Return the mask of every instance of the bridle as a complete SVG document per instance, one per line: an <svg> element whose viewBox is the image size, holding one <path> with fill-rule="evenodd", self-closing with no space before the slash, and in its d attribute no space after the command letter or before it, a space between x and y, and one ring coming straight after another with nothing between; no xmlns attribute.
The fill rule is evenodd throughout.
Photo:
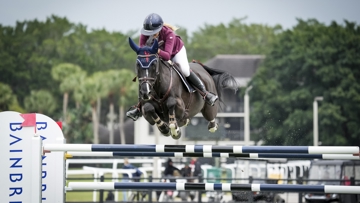
<svg viewBox="0 0 360 203"><path fill-rule="evenodd" d="M153 100L157 102L162 106L162 104L167 98L168 97L172 87L173 79L173 68L169 65L165 63L166 65L170 70L170 83L168 88L164 96L161 98L158 96L154 88L154 86L159 76L159 69L161 61L158 54L152 54L148 55L138 55L138 57L143 58L152 56L156 56L156 74L155 78L151 77L147 77L147 76L138 78L139 82L139 84L141 87L144 83L149 85L150 87L153 91L152 91L154 95L150 98Z"/></svg>
<svg viewBox="0 0 360 203"><path fill-rule="evenodd" d="M149 77L148 78L145 74L145 77L138 78L140 87L142 84L146 83L153 89L154 84L155 84L159 74L159 62L160 62L158 54L151 54L149 55L138 55L138 57L143 58L144 58L152 56L156 56L156 76L155 78Z"/></svg>

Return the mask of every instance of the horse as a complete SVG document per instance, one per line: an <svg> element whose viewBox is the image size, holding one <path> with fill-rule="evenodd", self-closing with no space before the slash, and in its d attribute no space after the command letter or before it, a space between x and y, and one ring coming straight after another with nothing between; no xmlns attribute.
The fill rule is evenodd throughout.
<svg viewBox="0 0 360 203"><path fill-rule="evenodd" d="M198 62L189 62L191 71L195 72L203 82L208 91L218 95L219 99L213 107L205 102L203 98L206 94L199 90L195 90L186 80L184 76L181 77L181 73L171 61L165 61L158 57L159 42L155 39L153 45L140 47L129 37L129 45L137 54L135 69L137 73L137 77L139 81L139 99L142 114L147 121L152 125L156 124L160 132L166 136L170 136L174 139L179 139L181 135L180 127L187 126L191 118L200 112L204 118L208 121L208 130L213 133L218 129L218 125L215 119L220 105L219 102L223 102L221 98L221 91L225 88L237 88L235 79L228 73L224 71L210 68ZM135 76L134 81L137 81Z"/></svg>

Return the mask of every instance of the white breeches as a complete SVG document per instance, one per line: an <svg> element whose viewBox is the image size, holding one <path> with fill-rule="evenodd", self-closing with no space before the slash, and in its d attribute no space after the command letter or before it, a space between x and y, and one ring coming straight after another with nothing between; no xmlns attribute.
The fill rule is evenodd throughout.
<svg viewBox="0 0 360 203"><path fill-rule="evenodd" d="M178 63L180 66L180 68L185 77L188 77L190 74L190 68L187 56L187 53L184 45L179 52L172 58L173 62Z"/></svg>

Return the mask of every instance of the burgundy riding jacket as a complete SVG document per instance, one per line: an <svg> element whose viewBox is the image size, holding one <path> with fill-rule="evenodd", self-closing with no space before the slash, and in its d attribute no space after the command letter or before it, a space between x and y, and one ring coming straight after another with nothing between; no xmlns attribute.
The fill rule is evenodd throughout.
<svg viewBox="0 0 360 203"><path fill-rule="evenodd" d="M176 35L172 29L165 26L164 25L159 34L158 41L164 41L164 44L160 47L158 47L162 50L159 52L159 56L163 59L165 60L169 60L177 54L181 49L184 45L184 44L180 37ZM145 45L147 40L150 37L141 34L139 43L141 47Z"/></svg>

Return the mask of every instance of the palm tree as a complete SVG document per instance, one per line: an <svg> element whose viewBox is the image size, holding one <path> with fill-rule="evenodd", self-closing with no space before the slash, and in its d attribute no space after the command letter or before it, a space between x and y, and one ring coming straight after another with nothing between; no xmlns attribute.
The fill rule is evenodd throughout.
<svg viewBox="0 0 360 203"><path fill-rule="evenodd" d="M109 115L111 116L115 115L114 108L114 96L119 90L120 89L119 82L121 78L119 70L109 70L105 72L105 76L107 79L106 86L107 84L107 94L109 102ZM110 118L109 138L109 144L113 144L114 142L114 135L113 120L114 119ZM122 139L120 143L124 144Z"/></svg>
<svg viewBox="0 0 360 203"><path fill-rule="evenodd" d="M90 103L92 110L93 132L94 137L93 141L94 145L99 143L99 137L98 133L99 125L99 119L97 113L97 104L98 98L102 98L104 95L103 87L100 83L98 76L99 75L94 75L86 78L81 84L79 88L75 90L75 98L77 102L85 102Z"/></svg>
<svg viewBox="0 0 360 203"><path fill-rule="evenodd" d="M120 87L120 92L119 90L120 95L119 104L119 126L121 139L121 143L125 145L125 140L124 123L125 107L127 107L131 105L134 105L138 100L138 83L133 82L132 79L134 76L134 72L127 69L121 69L119 72L119 78L120 78L118 87Z"/></svg>
<svg viewBox="0 0 360 203"><path fill-rule="evenodd" d="M44 90L40 90L36 91L32 90L29 96L25 97L24 101L25 109L29 112L35 112L47 115L53 114L56 109L56 101L49 91Z"/></svg>
<svg viewBox="0 0 360 203"><path fill-rule="evenodd" d="M68 102L69 93L75 89L79 83L78 83L81 78L85 77L84 74L86 75L86 73L82 70L80 66L74 64L68 63L62 63L58 65L53 67L51 71L52 76L55 80L60 82L60 91L64 94L63 97L63 120L66 120L66 114ZM77 76L72 76L75 75Z"/></svg>
<svg viewBox="0 0 360 203"><path fill-rule="evenodd" d="M86 72L81 70L80 72L77 72L71 75L70 75L63 80L60 85L60 91L64 93L64 100L65 98L67 99L62 102L64 102L63 107L63 116L64 116L63 120L66 121L67 119L66 115L67 109L68 98L70 93L75 91L79 87L82 82L86 77ZM78 103L76 103L77 108L78 107Z"/></svg>

